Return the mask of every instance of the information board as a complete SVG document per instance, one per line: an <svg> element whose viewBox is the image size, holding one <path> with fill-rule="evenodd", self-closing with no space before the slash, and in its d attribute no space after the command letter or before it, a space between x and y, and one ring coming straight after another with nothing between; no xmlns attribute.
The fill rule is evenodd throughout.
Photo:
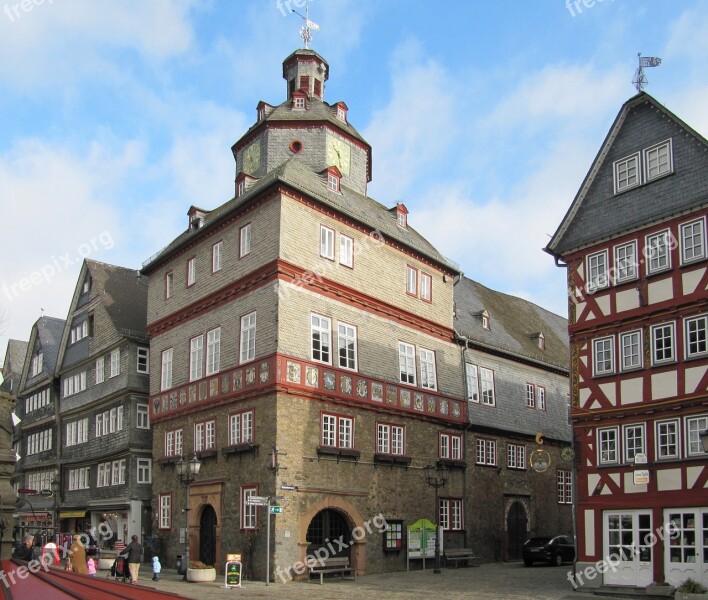
<svg viewBox="0 0 708 600"><path fill-rule="evenodd" d="M239 561L227 561L225 567L225 588L241 588L242 563Z"/></svg>

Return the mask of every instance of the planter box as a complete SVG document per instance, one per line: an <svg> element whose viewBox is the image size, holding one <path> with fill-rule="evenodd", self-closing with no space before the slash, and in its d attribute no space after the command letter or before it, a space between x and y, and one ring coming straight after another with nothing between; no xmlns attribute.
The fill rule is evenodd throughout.
<svg viewBox="0 0 708 600"><path fill-rule="evenodd" d="M188 568L186 573L187 581L192 582L214 582L216 579L216 572L215 568L197 569Z"/></svg>

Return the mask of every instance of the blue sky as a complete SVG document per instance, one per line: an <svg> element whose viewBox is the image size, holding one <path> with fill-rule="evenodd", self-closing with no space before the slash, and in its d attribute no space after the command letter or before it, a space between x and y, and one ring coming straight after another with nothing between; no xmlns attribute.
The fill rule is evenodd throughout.
<svg viewBox="0 0 708 600"><path fill-rule="evenodd" d="M708 3L698 0L522 0L492 1L310 0L311 19L320 25L311 46L331 64L325 100L347 102L350 121L373 146L373 177L368 194L389 207L402 200L410 210L409 221L461 267L466 275L492 288L524 297L565 316L565 275L542 250L564 215L622 103L636 93L631 83L639 52L664 59L660 67L648 70L648 92L701 133L708 134ZM234 166L230 147L255 120L259 99L276 105L285 100L282 60L302 44L298 34L302 21L280 0L0 0L0 187L2 258L0 265L0 356L8 338L27 339L32 324L42 313L65 318L83 256L136 269L186 227L189 205L215 208L233 195Z"/></svg>

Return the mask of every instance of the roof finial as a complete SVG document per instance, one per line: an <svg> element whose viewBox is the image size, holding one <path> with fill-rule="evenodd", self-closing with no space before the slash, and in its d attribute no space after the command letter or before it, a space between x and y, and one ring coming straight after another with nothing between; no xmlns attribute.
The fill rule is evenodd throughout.
<svg viewBox="0 0 708 600"><path fill-rule="evenodd" d="M309 19L309 4L310 0L306 0L306 14L304 15L301 14L294 9L291 11L303 19L305 23L300 32L300 36L303 40L305 50L308 49L308 43L312 41L312 31L319 31L319 25Z"/></svg>
<svg viewBox="0 0 708 600"><path fill-rule="evenodd" d="M662 63L661 58L655 57L641 57L641 51L638 55L638 67L633 78L632 82L639 93L647 86L648 82L643 69L649 67L657 67Z"/></svg>

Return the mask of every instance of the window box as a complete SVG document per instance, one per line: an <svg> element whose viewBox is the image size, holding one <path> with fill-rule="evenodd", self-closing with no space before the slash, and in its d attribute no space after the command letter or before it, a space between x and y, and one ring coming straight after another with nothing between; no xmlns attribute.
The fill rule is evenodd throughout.
<svg viewBox="0 0 708 600"><path fill-rule="evenodd" d="M331 456L336 457L338 463L340 459L358 461L360 457L360 451L358 450L347 448L339 448L327 446L318 446L317 451L318 457L325 456Z"/></svg>
<svg viewBox="0 0 708 600"><path fill-rule="evenodd" d="M196 454L200 460L202 460L212 458L216 458L217 454L217 451L213 449L209 450L205 450L196 452Z"/></svg>
<svg viewBox="0 0 708 600"><path fill-rule="evenodd" d="M255 452L259 447L259 445L254 443L243 443L226 447L221 449L222 455L227 456L227 457L232 454L241 454L249 452Z"/></svg>
<svg viewBox="0 0 708 600"><path fill-rule="evenodd" d="M374 456L374 462L376 463L393 465L408 466L411 462L411 457L407 456L399 455L394 455L375 453Z"/></svg>
<svg viewBox="0 0 708 600"><path fill-rule="evenodd" d="M465 460L443 459L438 459L436 464L439 468L441 466L445 466L449 469L458 469L465 470L467 467L467 463Z"/></svg>

